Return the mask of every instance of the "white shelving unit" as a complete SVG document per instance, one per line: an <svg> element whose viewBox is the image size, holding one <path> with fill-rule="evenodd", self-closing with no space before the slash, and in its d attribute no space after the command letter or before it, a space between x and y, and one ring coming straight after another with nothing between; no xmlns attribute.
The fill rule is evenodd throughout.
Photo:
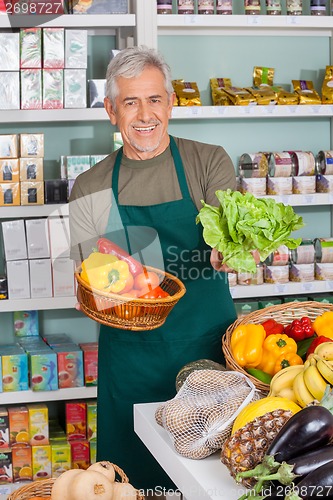
<svg viewBox="0 0 333 500"><path fill-rule="evenodd" d="M208 16L156 15L156 0L132 0L132 14L120 15L88 15L38 16L34 17L34 24L43 27L87 28L91 34L107 32L116 34L119 49L131 44L144 45L158 48L158 35L210 35L267 36L273 34L277 36L290 36L327 37L332 39L333 27L333 17L307 16L247 16L243 15L221 16ZM219 120L246 119L303 119L315 120L324 118L333 119L333 105L317 105L315 106L223 106L175 107L172 112L172 120L210 120L215 123ZM41 124L49 122L101 122L110 120L103 108L74 110L66 109L42 110L16 110L0 111L0 123L5 124L25 123L34 124ZM333 282L313 282L269 285L231 287L231 295L235 298L328 292L333 290ZM71 309L75 307L76 297L64 297L47 299L11 300L0 301L0 313L28 309ZM0 219L12 218L68 216L68 205L43 205L45 206L0 208ZM295 206L333 205L333 194L316 194L307 196L297 195L275 197L278 201ZM68 389L49 393L34 393L27 391L23 394L15 393L15 402L31 401L44 395L43 400L54 400L80 397L81 389L73 389L72 395ZM30 16L14 16L10 19L5 15L0 17L0 29L8 29L31 26ZM83 397L95 393L84 388ZM9 400L7 394L0 397L0 402Z"/></svg>
<svg viewBox="0 0 333 500"><path fill-rule="evenodd" d="M73 388L60 389L53 391L34 391L30 390L24 391L6 392L0 393L0 405L21 404L35 402L41 402L60 401L80 399L89 399L97 397L97 387L77 387Z"/></svg>

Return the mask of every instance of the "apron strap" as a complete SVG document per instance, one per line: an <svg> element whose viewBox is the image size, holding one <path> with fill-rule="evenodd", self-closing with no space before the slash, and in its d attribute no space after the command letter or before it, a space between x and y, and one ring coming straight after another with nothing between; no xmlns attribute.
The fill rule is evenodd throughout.
<svg viewBox="0 0 333 500"><path fill-rule="evenodd" d="M184 169L182 160L177 146L174 138L170 135L170 146L171 152L174 162L177 176L179 184L183 199L191 199L187 183ZM119 206L118 197L118 187L119 173L123 151L123 146L118 151L116 157L112 175L112 190L115 203Z"/></svg>

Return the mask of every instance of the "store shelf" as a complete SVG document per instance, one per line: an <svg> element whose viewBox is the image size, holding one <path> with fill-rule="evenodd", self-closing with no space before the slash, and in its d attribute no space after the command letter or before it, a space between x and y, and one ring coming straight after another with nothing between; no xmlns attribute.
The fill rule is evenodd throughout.
<svg viewBox="0 0 333 500"><path fill-rule="evenodd" d="M299 295L306 295L316 293L328 293L333 291L333 281L321 281L306 282L291 282L283 284L281 283L272 284L252 285L247 286L245 285L237 285L230 288L230 292L233 299L237 299L274 296Z"/></svg>
<svg viewBox="0 0 333 500"><path fill-rule="evenodd" d="M53 109L31 110L4 110L0 111L0 123L28 123L67 122L79 122L108 121L109 119L107 114L104 108L83 108L81 109Z"/></svg>
<svg viewBox="0 0 333 500"><path fill-rule="evenodd" d="M38 26L43 27L85 28L97 27L99 28L122 27L134 27L136 23L136 16L133 14L85 15L4 15L0 15L0 28L17 28L34 27Z"/></svg>
<svg viewBox="0 0 333 500"><path fill-rule="evenodd" d="M22 391L4 392L0 393L0 405L15 404L21 404L33 402L40 402L82 399L89 399L97 397L97 387L77 387L73 388L69 388L52 391L31 391L33 390Z"/></svg>
<svg viewBox="0 0 333 500"><path fill-rule="evenodd" d="M220 15L157 15L158 35L191 35L196 34L213 35L217 34L222 35L229 35L236 31L238 35L248 36L253 30L258 35L267 35L266 30L276 35L281 34L285 36L301 36L302 34L310 36L332 36L333 20L331 16L298 16L240 15L230 15L226 16Z"/></svg>
<svg viewBox="0 0 333 500"><path fill-rule="evenodd" d="M324 118L333 116L333 105L296 105L292 106L286 105L250 105L246 106L188 106L173 107L171 120L178 120L209 119L213 120L232 119L249 119L308 118ZM38 122L42 123L49 122L80 122L109 121L109 118L104 108L84 108L80 109L55 109L33 110L4 110L0 111L0 123L31 123Z"/></svg>
<svg viewBox="0 0 333 500"><path fill-rule="evenodd" d="M24 206L0 207L0 219L13 218L43 217L53 216L55 217L68 216L68 204L48 204L44 205Z"/></svg>
<svg viewBox="0 0 333 500"><path fill-rule="evenodd" d="M65 204L62 204L26 206L0 207L0 219L39 217L57 217L68 216L69 210L69 203ZM313 194L308 194L304 195L300 194L282 195L270 196L268 195L264 198L271 198L286 205L297 206L312 206L333 205L333 193L315 193Z"/></svg>
<svg viewBox="0 0 333 500"><path fill-rule="evenodd" d="M9 312L27 310L36 310L75 309L75 305L77 302L77 298L74 296L67 297L59 297L28 299L18 299L12 300L8 299L0 300L0 312Z"/></svg>
<svg viewBox="0 0 333 500"><path fill-rule="evenodd" d="M331 105L259 105L252 105L242 106L233 105L229 106L175 106L172 111L172 119L236 119L258 119L299 118L320 118L333 116L333 106Z"/></svg>

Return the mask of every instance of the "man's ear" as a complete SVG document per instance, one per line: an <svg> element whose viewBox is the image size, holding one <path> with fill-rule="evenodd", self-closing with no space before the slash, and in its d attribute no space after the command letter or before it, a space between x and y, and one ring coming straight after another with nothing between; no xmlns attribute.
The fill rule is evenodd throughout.
<svg viewBox="0 0 333 500"><path fill-rule="evenodd" d="M117 124L116 115L110 99L107 97L105 97L104 100L104 107L109 117L112 124L112 125L116 125Z"/></svg>

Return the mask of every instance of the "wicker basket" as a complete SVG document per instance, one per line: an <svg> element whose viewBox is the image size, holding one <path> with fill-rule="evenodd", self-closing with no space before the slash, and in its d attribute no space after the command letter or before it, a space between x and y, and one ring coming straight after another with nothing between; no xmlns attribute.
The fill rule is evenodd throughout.
<svg viewBox="0 0 333 500"><path fill-rule="evenodd" d="M55 478L51 478L32 482L26 485L22 486L8 496L7 500L29 500L34 497L39 496L48 498L49 496L51 499L51 493L52 487L55 481ZM114 464L112 464L115 470L116 474L116 481L124 483L128 483L129 479L121 468ZM142 496L137 490L137 500L144 500L144 496Z"/></svg>
<svg viewBox="0 0 333 500"><path fill-rule="evenodd" d="M255 311L241 318L237 319L234 323L230 325L222 339L222 347L226 362L227 369L235 370L245 374L254 384L261 391L266 394L269 392L270 386L262 382L250 375L241 367L236 363L232 355L230 344L231 337L233 332L239 325L252 323L257 324L261 323L266 320L271 318L285 325L289 324L295 319L299 319L303 316L308 316L312 321L317 317L327 311L333 311L333 304L326 304L313 301L306 301L302 302L293 302L277 305Z"/></svg>
<svg viewBox="0 0 333 500"><path fill-rule="evenodd" d="M92 319L105 325L121 329L136 330L149 330L154 329L162 325L165 321L169 313L186 291L185 287L179 279L172 275L152 267L147 266L147 270L155 272L159 277L161 282L160 285L162 289L170 294L170 296L158 299L126 298L118 294L102 292L89 286L80 276L80 269L76 270L75 275L78 285L78 291L77 295L83 312Z"/></svg>

